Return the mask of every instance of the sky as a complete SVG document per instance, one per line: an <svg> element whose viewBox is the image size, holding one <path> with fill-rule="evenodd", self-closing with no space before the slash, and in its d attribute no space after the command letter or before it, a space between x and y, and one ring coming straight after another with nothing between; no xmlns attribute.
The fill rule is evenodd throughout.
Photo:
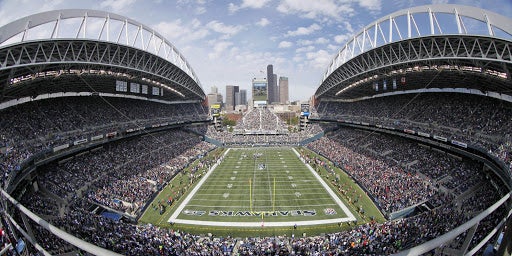
<svg viewBox="0 0 512 256"><path fill-rule="evenodd" d="M374 21L396 11L414 6L440 3L463 4L490 10L508 17L512 17L512 0L333 0L130 0L1 0L0 5L0 27L22 17L45 11L61 9L97 9L126 16L154 29L169 40L188 60L199 79L205 93L209 93L211 86L217 86L220 92L225 95L225 85L238 85L242 89L247 89L250 98L251 78L256 77L266 77L266 65L273 64L276 75L288 77L290 100L306 100L312 96L318 87L329 63L350 37Z"/></svg>

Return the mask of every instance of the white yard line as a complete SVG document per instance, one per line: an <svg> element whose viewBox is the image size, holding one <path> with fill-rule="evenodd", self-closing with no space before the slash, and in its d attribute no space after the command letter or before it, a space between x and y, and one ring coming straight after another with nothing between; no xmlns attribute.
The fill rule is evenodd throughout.
<svg viewBox="0 0 512 256"><path fill-rule="evenodd" d="M335 206L338 204L333 203L331 204L305 204L300 206L303 207L309 207L328 206ZM215 205L214 208L215 206L214 210L221 210L225 211L225 209L218 209L221 208L226 208L231 209L235 207L232 205L225 206L221 205ZM189 204L186 206L195 207L212 207L211 205L195 204ZM298 207L296 206L279 206L280 210L282 208L291 208L295 209ZM225 200L228 201L243 201L241 200ZM237 211L238 211L240 207L239 207L234 210ZM248 200L243 200L246 201Z"/></svg>
<svg viewBox="0 0 512 256"><path fill-rule="evenodd" d="M268 160L267 154L268 156L268 151L265 150L265 170L267 174L267 177L268 189L271 205L272 203L272 190L270 174Z"/></svg>
<svg viewBox="0 0 512 256"><path fill-rule="evenodd" d="M168 221L169 222L176 222L178 216L184 208L203 184L208 178L210 175L220 163L220 161L217 162L217 163L213 165L210 169L203 177L183 201L171 216ZM224 158L230 150L229 148L223 155Z"/></svg>
<svg viewBox="0 0 512 256"><path fill-rule="evenodd" d="M301 221L294 221L272 222L228 222L208 221L186 220L180 219L176 219L175 223L187 224L192 225L215 226L241 227L261 227L262 225L266 227L279 227L288 226L290 227L296 224L300 226L327 224L345 222L353 221L351 218L347 217L346 218L328 219L321 220Z"/></svg>
<svg viewBox="0 0 512 256"><path fill-rule="evenodd" d="M214 226L239 227L259 227L263 226L268 227L278 227L298 225L304 226L309 225L330 224L334 223L347 222L357 220L350 211L336 195L320 176L316 173L312 167L301 159L299 153L293 147L292 149L299 159L303 162L322 185L336 203L344 212L349 217L342 218L306 221L293 221L271 222L230 222L208 221L177 219L177 217L206 180L216 167L219 164L215 164L198 183L191 192L180 205L169 219L168 222L169 222L193 225ZM224 158L230 150L229 149L224 154Z"/></svg>
<svg viewBox="0 0 512 256"><path fill-rule="evenodd" d="M303 162L322 185L329 194L333 199L340 207L348 217L348 218L353 221L357 219L354 216L346 206L325 182L315 170L301 158L299 153L294 149L296 148L292 148L292 149L298 158Z"/></svg>

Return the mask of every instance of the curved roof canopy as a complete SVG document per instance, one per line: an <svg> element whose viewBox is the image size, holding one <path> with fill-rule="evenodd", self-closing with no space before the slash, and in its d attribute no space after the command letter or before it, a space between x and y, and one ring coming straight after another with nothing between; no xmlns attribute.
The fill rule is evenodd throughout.
<svg viewBox="0 0 512 256"><path fill-rule="evenodd" d="M400 90L400 85L407 84L411 90L414 84L416 89L424 87L429 83L439 87L467 87L489 91L512 94L510 71L512 67L511 51L512 27L512 19L492 12L474 7L447 4L414 7L398 11L377 20L357 33L343 46L333 59L326 71L320 85L315 94L317 98L353 99L378 94L386 90ZM469 75L478 77L479 82L492 78L496 87L483 88L484 83L473 81L468 85L460 83L460 78ZM411 75L416 72L423 72L422 75ZM426 72L424 71L435 71L444 73Z"/></svg>
<svg viewBox="0 0 512 256"><path fill-rule="evenodd" d="M35 78L45 77L49 74L70 74L81 73L117 77L121 80L158 87L162 89L164 95L174 95L172 99L191 100L205 99L205 94L201 87L199 80L192 68L183 55L166 39L156 31L136 21L120 15L102 11L78 9L69 9L44 12L25 17L0 27L0 77L5 78L9 83L0 85L2 100L6 97L14 98L25 95L19 91L9 91L13 86L13 81L18 82L23 81L27 83ZM32 92L38 88L30 88Z"/></svg>

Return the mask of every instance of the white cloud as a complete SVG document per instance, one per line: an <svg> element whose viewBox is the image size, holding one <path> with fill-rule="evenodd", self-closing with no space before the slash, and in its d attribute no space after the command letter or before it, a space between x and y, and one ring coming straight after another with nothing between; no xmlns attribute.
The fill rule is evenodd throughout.
<svg viewBox="0 0 512 256"><path fill-rule="evenodd" d="M377 12L381 10L381 1L379 0L359 0L359 5L362 7L367 9L371 11Z"/></svg>
<svg viewBox="0 0 512 256"><path fill-rule="evenodd" d="M14 21L26 16L41 12L59 9L61 9L63 4L65 4L68 2L61 0L49 0L45 1L0 1L0 27L6 24ZM34 8L24 8L21 6L30 7ZM37 8L34 7L37 6Z"/></svg>
<svg viewBox="0 0 512 256"><path fill-rule="evenodd" d="M342 27L348 31L348 32L353 33L354 31L353 27L352 27L351 23L347 22L349 21L344 21L343 23L344 27Z"/></svg>
<svg viewBox="0 0 512 256"><path fill-rule="evenodd" d="M286 34L286 36L299 36L308 35L314 32L315 31L322 29L320 28L322 27L315 23L307 27L300 27L293 31L288 31Z"/></svg>
<svg viewBox="0 0 512 256"><path fill-rule="evenodd" d="M310 40L307 40L301 39L297 41L297 44L300 45L304 45L304 46L313 44L314 42Z"/></svg>
<svg viewBox="0 0 512 256"><path fill-rule="evenodd" d="M214 31L215 32L223 34L230 36L234 35L241 31L243 28L244 27L239 25L237 26L226 25L223 23L215 20L206 24L206 27Z"/></svg>
<svg viewBox="0 0 512 256"><path fill-rule="evenodd" d="M296 51L296 53L307 52L313 51L315 48L314 46L310 45L309 46L297 48Z"/></svg>
<svg viewBox="0 0 512 256"><path fill-rule="evenodd" d="M315 68L324 69L325 69L332 60L332 57L327 51L323 50L319 50L315 52L308 52L306 55L307 60L309 65Z"/></svg>
<svg viewBox="0 0 512 256"><path fill-rule="evenodd" d="M340 47L335 45L330 44L326 47L330 50L333 51L339 51L340 49Z"/></svg>
<svg viewBox="0 0 512 256"><path fill-rule="evenodd" d="M303 57L299 56L295 56L291 59L295 62L301 62L305 59Z"/></svg>
<svg viewBox="0 0 512 256"><path fill-rule="evenodd" d="M450 0L432 0L432 4L447 4L449 1Z"/></svg>
<svg viewBox="0 0 512 256"><path fill-rule="evenodd" d="M316 19L326 17L330 19L334 19L339 20L354 13L354 10L346 3L340 3L334 0L317 0L313 1L309 0L284 0L278 5L277 10L280 12L287 14L298 14L305 18Z"/></svg>
<svg viewBox="0 0 512 256"><path fill-rule="evenodd" d="M163 21L153 26L155 30L162 34L167 39L171 41L171 42L176 41L184 42L184 43L204 38L211 33L205 28L201 26L201 22L196 19L192 20L189 24L183 24L180 18L172 22L167 22Z"/></svg>
<svg viewBox="0 0 512 256"><path fill-rule="evenodd" d="M317 39L316 38L315 43L320 44L325 44L329 43L329 39L323 38L325 37L321 37Z"/></svg>
<svg viewBox="0 0 512 256"><path fill-rule="evenodd" d="M348 34L344 34L342 35L336 35L334 38L335 42L340 44L342 43L346 43L348 39L352 37L352 35Z"/></svg>
<svg viewBox="0 0 512 256"><path fill-rule="evenodd" d="M200 6L195 9L195 13L198 15L203 14L206 12L206 8L204 6Z"/></svg>
<svg viewBox="0 0 512 256"><path fill-rule="evenodd" d="M278 46L278 48L288 48L292 46L293 44L292 42L286 41L281 41Z"/></svg>
<svg viewBox="0 0 512 256"><path fill-rule="evenodd" d="M213 44L213 48L211 49L214 51L208 54L209 59L215 59L219 58L224 51L234 43L226 41L221 41L219 42L212 42Z"/></svg>
<svg viewBox="0 0 512 256"><path fill-rule="evenodd" d="M202 25L201 24L200 20L196 19L193 19L191 22L192 29L193 28L198 28Z"/></svg>
<svg viewBox="0 0 512 256"><path fill-rule="evenodd" d="M256 24L259 26L264 27L270 24L270 21L269 20L265 18L261 18L260 21L259 20Z"/></svg>
<svg viewBox="0 0 512 256"><path fill-rule="evenodd" d="M314 44L326 44L330 42L330 40L326 38L322 37L318 38L314 41L305 39L301 39L297 41L297 45L306 46Z"/></svg>
<svg viewBox="0 0 512 256"><path fill-rule="evenodd" d="M270 0L243 0L243 2L239 5L237 5L233 3L229 3L228 8L228 9L230 13L234 13L241 9L249 8L258 9L259 9L265 6Z"/></svg>
<svg viewBox="0 0 512 256"><path fill-rule="evenodd" d="M136 1L134 0L106 0L100 3L100 5L101 9L110 8L115 12L118 12L128 7L134 3Z"/></svg>

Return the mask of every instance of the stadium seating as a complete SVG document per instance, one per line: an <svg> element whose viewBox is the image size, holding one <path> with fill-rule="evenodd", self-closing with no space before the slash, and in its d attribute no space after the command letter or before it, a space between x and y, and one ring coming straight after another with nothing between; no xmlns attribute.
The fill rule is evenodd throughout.
<svg viewBox="0 0 512 256"><path fill-rule="evenodd" d="M41 167L36 180L42 193L27 192L21 199L23 204L53 224L84 240L125 255L180 255L184 254L241 255L373 254L377 255L394 253L415 246L438 236L475 216L496 201L501 193L481 171L481 165L468 159L459 159L427 148L405 139L348 128L340 128L327 133L324 137L308 144L308 148L321 154L345 170L371 195L384 213L389 214L422 203L428 203L432 208L408 218L387 221L381 224L372 222L357 226L352 224L348 230L319 236L299 237L263 237L259 238L205 237L148 225L137 225L123 219L116 221L94 213L91 209L100 206L127 215L138 216L159 185L164 184L190 162L215 147L191 133L179 129L116 141L96 150L62 162L54 162ZM84 99L80 106L64 99L56 99L54 104L39 102L2 111L2 126L20 125L15 117L21 110L28 120L39 113L49 111L41 121L29 125L25 130L7 129L2 138L4 145L10 147L9 154L4 154L4 174L14 171L17 163L45 147L82 138L74 130L105 132L115 129L133 127L121 117L109 118L110 110L91 110L102 104L95 99ZM357 112L364 107L353 107L340 103L325 103L318 107L319 115L358 120L379 120L387 124L416 129L430 127L431 133L444 131L443 135L464 138L478 133L478 138L506 132L498 126L510 122L494 120L508 113L506 107L487 114L493 119L484 126L475 124L479 118L461 118L451 123L449 118L423 106L397 117L392 115L393 109L382 115L384 102L380 105L373 103L366 107L375 106L374 112ZM262 140L259 136L236 136L200 126L192 130L215 138L229 145L245 145L249 143L290 144L289 141L299 142L321 131L320 126L311 126L310 130L298 134L269 136ZM118 109L127 108L125 112L133 114L130 120L140 120L138 124L150 124L164 120L177 120L181 113L192 119L201 119L199 107L192 111L184 106L174 106L170 112L160 111L149 114L147 110L130 111L129 100L114 101ZM47 250L53 253L77 252L75 247L61 240L31 221L32 229L37 240L45 244ZM447 104L447 109L465 115L469 107L480 116L485 110L479 109L478 98L468 102L454 101L454 106L440 98L439 104ZM480 223L471 245L495 226L505 209L500 209ZM313 156L306 154L301 156L314 166L320 162ZM422 108L430 115L441 116L434 120L421 116ZM462 237L449 245L453 247L462 246ZM117 121L114 126L103 125L111 120ZM21 138L19 145L14 143L13 137ZM80 119L79 123L65 123L69 120ZM67 111L52 110L56 105ZM410 96L399 96L406 103ZM431 98L416 102L426 104ZM202 162L200 166L208 166L212 163ZM15 215L18 224L24 221ZM96 117L89 117L98 113L106 113ZM153 108L152 102L145 108ZM483 140L472 140L475 144Z"/></svg>

